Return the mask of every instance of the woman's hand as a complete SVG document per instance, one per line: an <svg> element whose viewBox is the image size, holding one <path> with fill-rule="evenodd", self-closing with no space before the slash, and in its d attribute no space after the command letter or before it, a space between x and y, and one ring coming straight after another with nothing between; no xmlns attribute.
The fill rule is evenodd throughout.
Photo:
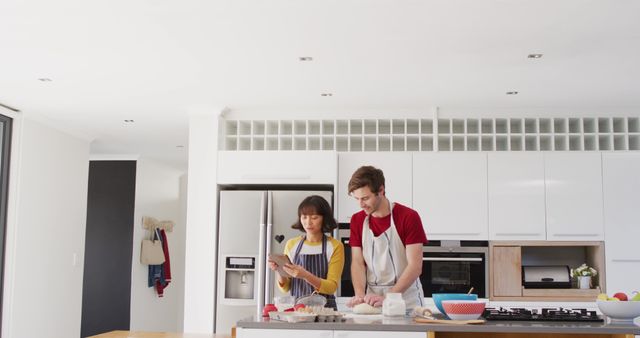
<svg viewBox="0 0 640 338"><path fill-rule="evenodd" d="M278 267L278 266L274 261L270 260L268 260L268 264L269 268L273 271L276 271Z"/></svg>
<svg viewBox="0 0 640 338"><path fill-rule="evenodd" d="M274 274L277 276L278 282L281 286L285 284L287 282L288 278L288 277L283 276L279 273ZM268 265L271 270L277 272L278 266L274 261L270 260L268 260Z"/></svg>
<svg viewBox="0 0 640 338"><path fill-rule="evenodd" d="M303 267L299 265L293 264L286 264L283 266L283 270L293 277L296 278L306 279L307 277L311 275L312 274Z"/></svg>

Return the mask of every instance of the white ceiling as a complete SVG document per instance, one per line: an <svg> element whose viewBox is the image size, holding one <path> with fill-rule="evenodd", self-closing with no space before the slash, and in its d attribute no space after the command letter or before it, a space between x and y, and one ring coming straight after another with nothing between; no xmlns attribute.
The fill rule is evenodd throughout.
<svg viewBox="0 0 640 338"><path fill-rule="evenodd" d="M92 139L92 154L138 154L182 167L186 166L187 148L176 148L187 144L188 112L195 106L227 107L239 117L244 112L267 110L297 112L376 110L381 111L429 111L429 107L482 107L516 113L527 107L545 111L562 110L576 112L596 109L604 115L614 112L640 113L640 1L634 0L415 0L222 0L132 0L1 0L0 5L0 102L18 108L25 114ZM542 60L527 59L529 53L544 53ZM298 62L299 56L312 56L313 62ZM135 119L134 125L125 126L124 119ZM504 93L513 90L520 92L514 97ZM323 92L333 93L333 97L320 97ZM38 78L51 78L52 82L41 82Z"/></svg>

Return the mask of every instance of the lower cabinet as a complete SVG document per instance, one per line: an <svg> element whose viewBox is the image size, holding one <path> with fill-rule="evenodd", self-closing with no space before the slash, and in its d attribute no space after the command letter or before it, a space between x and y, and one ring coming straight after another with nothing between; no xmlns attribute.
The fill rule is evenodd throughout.
<svg viewBox="0 0 640 338"><path fill-rule="evenodd" d="M237 338L302 338L300 337L309 338L332 338L335 333L331 330L296 330L274 329L247 329L239 328L236 332Z"/></svg>
<svg viewBox="0 0 640 338"><path fill-rule="evenodd" d="M390 337L409 338L426 338L425 332L407 332L385 331L340 331L336 330L334 333L333 338L386 338Z"/></svg>
<svg viewBox="0 0 640 338"><path fill-rule="evenodd" d="M243 328L237 330L237 338L302 338L300 337L308 338L386 338L390 337L399 338L426 338L426 332L376 331L362 331L320 330L296 330L274 329L241 329Z"/></svg>

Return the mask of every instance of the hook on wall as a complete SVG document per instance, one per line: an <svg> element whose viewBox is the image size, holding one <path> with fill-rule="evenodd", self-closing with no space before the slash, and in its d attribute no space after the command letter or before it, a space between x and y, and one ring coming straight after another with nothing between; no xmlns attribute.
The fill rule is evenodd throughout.
<svg viewBox="0 0 640 338"><path fill-rule="evenodd" d="M143 228L152 231L156 229L156 228L163 229L167 232L171 232L175 224L175 222L170 220L164 220L160 221L155 218L147 216L143 216L142 223Z"/></svg>

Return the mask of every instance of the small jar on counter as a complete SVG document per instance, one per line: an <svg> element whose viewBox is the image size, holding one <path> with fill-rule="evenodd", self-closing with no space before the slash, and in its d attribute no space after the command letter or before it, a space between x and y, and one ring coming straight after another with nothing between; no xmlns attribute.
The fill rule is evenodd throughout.
<svg viewBox="0 0 640 338"><path fill-rule="evenodd" d="M382 310L383 316L405 316L406 312L406 305L402 297L402 293L387 293L383 302Z"/></svg>

